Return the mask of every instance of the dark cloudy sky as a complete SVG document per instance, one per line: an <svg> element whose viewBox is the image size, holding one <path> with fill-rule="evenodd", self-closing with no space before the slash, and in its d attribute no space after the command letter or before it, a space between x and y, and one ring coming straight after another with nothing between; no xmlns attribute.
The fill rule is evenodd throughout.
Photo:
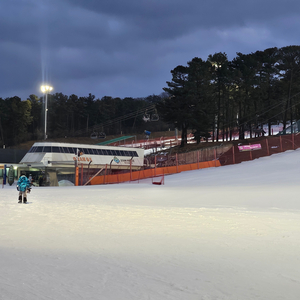
<svg viewBox="0 0 300 300"><path fill-rule="evenodd" d="M160 94L167 81L171 79L170 71L178 65L184 65L196 56L206 60L208 55L218 52L225 52L230 60L239 52L248 53L272 47L280 47L300 44L300 0L279 0L171 0L0 0L0 98L16 96L26 99L31 93L41 96L40 85L46 82L54 86L53 92L61 92L67 95L87 96L90 92L100 99L104 96L121 97L144 97L154 94Z"/></svg>

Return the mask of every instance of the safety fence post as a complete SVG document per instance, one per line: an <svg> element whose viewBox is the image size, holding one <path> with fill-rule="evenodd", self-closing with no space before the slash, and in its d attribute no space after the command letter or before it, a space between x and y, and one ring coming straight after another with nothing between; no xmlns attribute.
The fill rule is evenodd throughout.
<svg viewBox="0 0 300 300"><path fill-rule="evenodd" d="M3 166L0 166L0 169L4 170L2 171L3 173L2 187L3 188L4 188L5 174L4 176L5 170L5 165L1 165Z"/></svg>
<svg viewBox="0 0 300 300"><path fill-rule="evenodd" d="M217 166L216 162L217 158L216 152L216 148L214 148L214 156L215 164L215 168Z"/></svg>
<svg viewBox="0 0 300 300"><path fill-rule="evenodd" d="M178 174L178 154L176 152L176 170Z"/></svg>
<svg viewBox="0 0 300 300"><path fill-rule="evenodd" d="M77 165L76 164L75 171L75 186L78 186L79 184L79 170L77 169L79 169Z"/></svg>
<svg viewBox="0 0 300 300"><path fill-rule="evenodd" d="M197 169L199 169L199 151L197 151Z"/></svg>
<svg viewBox="0 0 300 300"><path fill-rule="evenodd" d="M105 167L104 180L104 184L106 184L106 180L107 168L107 163Z"/></svg>
<svg viewBox="0 0 300 300"><path fill-rule="evenodd" d="M5 163L4 167L3 176L3 185L6 185L6 181L7 175L6 169L7 167Z"/></svg>
<svg viewBox="0 0 300 300"><path fill-rule="evenodd" d="M233 160L233 164L235 164L235 155L234 144L232 148Z"/></svg>
<svg viewBox="0 0 300 300"><path fill-rule="evenodd" d="M267 156L271 155L270 154L268 142L268 140L266 137L266 144L267 152Z"/></svg>
<svg viewBox="0 0 300 300"><path fill-rule="evenodd" d="M282 141L282 137L280 134L280 152L283 152Z"/></svg>
<svg viewBox="0 0 300 300"><path fill-rule="evenodd" d="M252 152L251 148L249 152L250 156L250 160L252 160ZM250 142L249 145L251 145Z"/></svg>
<svg viewBox="0 0 300 300"><path fill-rule="evenodd" d="M81 163L81 181L80 185L83 185L83 163Z"/></svg>
<svg viewBox="0 0 300 300"><path fill-rule="evenodd" d="M132 181L132 158L130 161L130 181Z"/></svg>

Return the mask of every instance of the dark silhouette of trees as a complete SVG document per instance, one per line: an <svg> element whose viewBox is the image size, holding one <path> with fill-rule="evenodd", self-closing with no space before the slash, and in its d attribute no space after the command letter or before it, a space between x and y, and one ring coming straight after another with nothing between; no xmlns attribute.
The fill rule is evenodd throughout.
<svg viewBox="0 0 300 300"><path fill-rule="evenodd" d="M163 102L159 102L157 105L160 113L162 113L165 121L168 123L174 122L176 127L181 129L182 146L187 142L187 130L190 126L191 114L191 104L190 100L188 96L188 88L187 83L188 75L188 71L187 67L182 66L178 66L173 70L171 71L172 75L172 81L167 83L170 88L164 88L164 91L168 93L169 97Z"/></svg>
<svg viewBox="0 0 300 300"><path fill-rule="evenodd" d="M275 122L283 122L284 129L288 121L292 123L300 117L300 46L289 46L278 49L274 48L269 48L263 51L248 54L238 53L232 61L228 61L226 53L217 53L208 56L206 61L196 57L185 66L179 66L171 71L173 81L167 82L168 87L164 89L170 96L157 105L163 118L167 122L171 122L182 129L182 146L187 142L186 135L188 129L194 130L195 137L199 143L200 138L211 132L213 141L224 140L231 140L233 130L238 130L240 139L245 139L245 131L256 132L262 129L262 124L269 124L269 134L271 134L271 124Z"/></svg>
<svg viewBox="0 0 300 300"><path fill-rule="evenodd" d="M123 99L105 96L100 99L91 94L82 98L73 94L69 96L60 93L48 94L47 130L48 138L89 136L104 133L108 135L133 134L142 133L146 130L151 131L159 131L177 128L181 130L182 146L187 143L188 130L193 132L196 140L207 139L211 135L213 141L226 140L231 140L233 132L238 132L240 139L245 138L245 131L256 132L265 124L269 124L269 135L273 123L282 121L284 128L300 118L300 46L289 46L278 49L276 47L248 54L238 53L230 62L226 54L221 52L208 56L207 60L196 57L187 62L187 66L178 65L171 72L172 77L161 95L153 95L143 98L135 98L127 97ZM42 140L44 136L44 128L45 114L44 97L30 95L24 102L17 96L4 99L0 98L0 146L12 146L28 140Z"/></svg>
<svg viewBox="0 0 300 300"><path fill-rule="evenodd" d="M0 143L3 145L13 145L24 141L29 138L28 128L32 122L31 109L31 104L30 100L22 101L19 97L15 96L10 98L0 99L0 136L1 138Z"/></svg>
<svg viewBox="0 0 300 300"><path fill-rule="evenodd" d="M59 93L48 94L47 129L48 139L66 137L90 137L93 132L109 135L132 134L142 134L146 129L152 131L167 130L170 126L160 120L145 122L143 119L144 114L148 113L152 114L157 113L154 104L161 101L161 96L153 95L146 98L132 98L128 97L123 99L106 96L100 99L91 94L85 97L79 97L73 94L69 96ZM44 140L44 134L45 115L44 96L39 98L35 95L30 95L27 100L23 101L19 97L14 97L3 99L0 98L0 147L4 146L9 147L30 140Z"/></svg>

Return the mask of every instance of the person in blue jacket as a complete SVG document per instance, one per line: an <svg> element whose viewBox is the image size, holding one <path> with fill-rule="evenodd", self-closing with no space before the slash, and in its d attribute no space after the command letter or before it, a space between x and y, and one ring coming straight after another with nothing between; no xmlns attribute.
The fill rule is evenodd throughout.
<svg viewBox="0 0 300 300"><path fill-rule="evenodd" d="M18 203L22 203L22 197L23 199L23 203L27 203L27 192L30 193L31 187L30 181L29 180L25 175L24 173L21 173L21 175L19 179L18 180L17 185L17 189L19 192L19 196L18 201L19 199Z"/></svg>

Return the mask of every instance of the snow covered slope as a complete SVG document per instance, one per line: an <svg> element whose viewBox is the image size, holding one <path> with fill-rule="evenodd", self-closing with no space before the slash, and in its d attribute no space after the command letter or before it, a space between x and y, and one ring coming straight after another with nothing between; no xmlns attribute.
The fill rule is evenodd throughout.
<svg viewBox="0 0 300 300"><path fill-rule="evenodd" d="M79 187L34 187L28 198L29 204L18 204L16 187L6 187L0 190L0 300L60 300L73 299L135 300L151 299L155 300L182 299L209 300L298 299L300 294L300 202L299 198L300 151L296 150L230 166L192 171L165 177L165 186L153 185L148 181L115 185Z"/></svg>

